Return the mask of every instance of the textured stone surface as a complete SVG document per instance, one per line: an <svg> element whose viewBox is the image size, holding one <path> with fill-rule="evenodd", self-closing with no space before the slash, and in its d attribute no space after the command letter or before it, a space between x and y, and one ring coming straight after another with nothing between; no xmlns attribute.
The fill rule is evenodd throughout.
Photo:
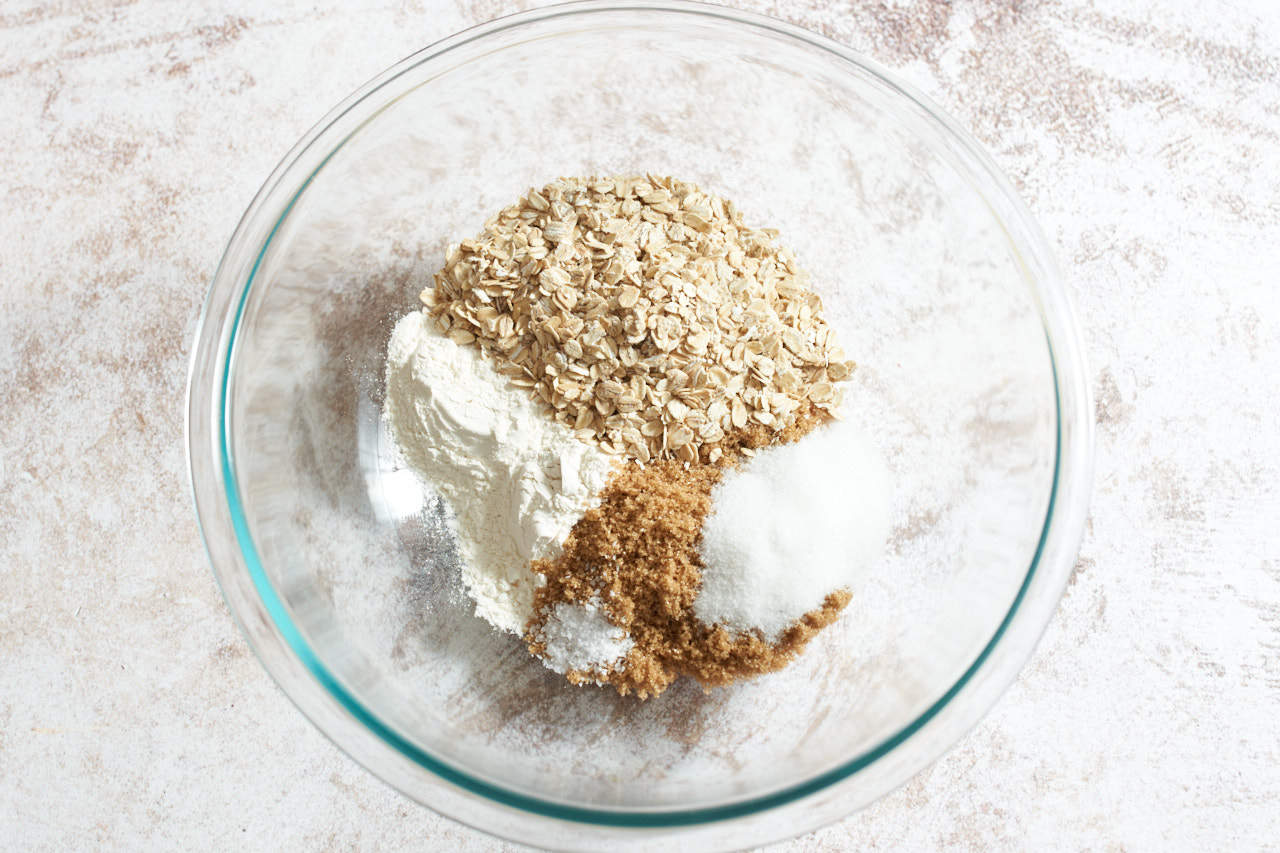
<svg viewBox="0 0 1280 853"><path fill-rule="evenodd" d="M462 27L517 8L500 0L343 4L99 0L36 3L0 3L0 111L6 118L0 177L0 401L0 848L187 847L221 849L508 849L405 800L340 754L277 691L241 641L208 572L185 485L182 396L190 337L209 277L243 207L284 151L333 104L397 57ZM1097 403L1099 449L1094 507L1072 583L1032 662L990 716L940 762L859 815L778 849L1240 849L1268 845L1280 831L1280 434L1280 298L1273 283L1280 253L1280 11L1266 2L852 2L778 0L746 5L825 33L900 70L976 133L1018 185L1058 252L1082 317Z"/></svg>

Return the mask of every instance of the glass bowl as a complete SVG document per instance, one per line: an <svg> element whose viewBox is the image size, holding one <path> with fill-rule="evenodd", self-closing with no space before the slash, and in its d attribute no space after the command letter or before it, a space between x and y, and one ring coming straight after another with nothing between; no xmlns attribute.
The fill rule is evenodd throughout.
<svg viewBox="0 0 1280 853"><path fill-rule="evenodd" d="M686 3L592 3L552 7L472 28L401 61L338 106L294 147L258 193L235 232L213 282L191 361L188 434L193 491L212 565L230 607L266 668L303 712L353 758L411 797L451 817L497 835L556 848L646 847L663 837L723 847L763 843L835 820L899 785L962 736L1015 676L1053 612L1072 564L1087 504L1093 433L1083 359L1070 308L1044 239L1009 185L972 139L916 91L879 66L828 40L763 17ZM857 589L850 608L785 671L709 692L684 681L649 702L569 685L474 615L456 588L457 559L438 497L397 466L380 418L385 347L394 321L413 309L450 243L477 233L490 213L556 176L638 172L672 174L737 202L751 224L775 226L809 272L848 354L860 364L847 393L849 409L880 450L894 477L893 529L885 558Z"/></svg>

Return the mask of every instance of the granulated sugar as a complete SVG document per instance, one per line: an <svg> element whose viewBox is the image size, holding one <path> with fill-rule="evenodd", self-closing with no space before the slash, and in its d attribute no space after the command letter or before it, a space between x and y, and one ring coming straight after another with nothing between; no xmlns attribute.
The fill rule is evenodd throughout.
<svg viewBox="0 0 1280 853"><path fill-rule="evenodd" d="M846 421L820 428L799 442L762 449L753 459L727 471L712 492L712 510L704 522L700 551L703 564L701 588L693 606L699 620L740 633L759 631L772 643L807 613L821 607L832 591L848 588L880 554L888 531L889 477L874 447Z"/></svg>

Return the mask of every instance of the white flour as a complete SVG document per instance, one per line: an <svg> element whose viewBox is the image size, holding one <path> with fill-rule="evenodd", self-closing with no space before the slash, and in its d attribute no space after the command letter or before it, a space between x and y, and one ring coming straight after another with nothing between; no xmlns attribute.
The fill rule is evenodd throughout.
<svg viewBox="0 0 1280 853"><path fill-rule="evenodd" d="M457 344L439 333L422 312L415 312L398 321L388 347L384 416L409 466L434 487L451 506L457 518L455 528L463 563L462 579L478 614L499 629L520 634L531 614L533 594L539 580L529 566L531 559L554 557L572 526L596 501L614 466L614 457L577 439L570 430L541 412L526 391L512 387L474 347Z"/></svg>
<svg viewBox="0 0 1280 853"><path fill-rule="evenodd" d="M604 676L631 651L635 643L624 630L610 623L599 598L595 597L582 605L559 601L555 604L539 635L546 647L542 657L544 665L556 672L585 671L598 676Z"/></svg>
<svg viewBox="0 0 1280 853"><path fill-rule="evenodd" d="M847 422L836 422L790 444L765 449L740 467L728 471L712 492L712 510L704 522L701 554L704 564L701 587L693 605L696 616L706 624L719 624L735 632L761 631L771 642L806 613L821 607L827 594L851 585L881 553L889 527L889 475L874 448Z"/></svg>

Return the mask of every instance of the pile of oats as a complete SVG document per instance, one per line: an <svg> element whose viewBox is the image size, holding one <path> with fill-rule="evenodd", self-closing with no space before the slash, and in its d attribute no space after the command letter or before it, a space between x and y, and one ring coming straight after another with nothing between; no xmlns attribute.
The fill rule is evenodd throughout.
<svg viewBox="0 0 1280 853"><path fill-rule="evenodd" d="M529 194L491 219L480 237L450 248L445 266L421 297L435 321L455 342L477 344L517 386L527 388L582 438L643 462L659 459L717 461L725 435L757 424L780 434L813 409L834 412L842 397L838 384L853 371L822 317L822 304L790 251L775 245L777 231L747 227L734 204L670 177L563 178Z"/></svg>

